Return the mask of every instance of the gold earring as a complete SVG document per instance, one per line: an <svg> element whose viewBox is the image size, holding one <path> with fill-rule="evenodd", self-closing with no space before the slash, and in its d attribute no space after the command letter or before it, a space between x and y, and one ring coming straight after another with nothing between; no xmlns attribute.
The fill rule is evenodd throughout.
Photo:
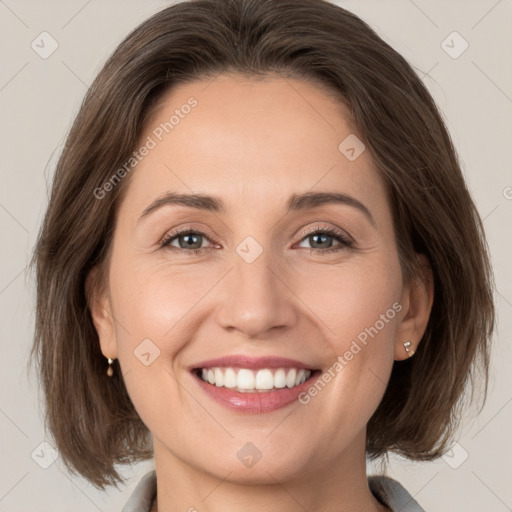
<svg viewBox="0 0 512 512"><path fill-rule="evenodd" d="M107 370L107 375L108 377L112 377L113 375L113 369L111 365L112 365L114 359L108 358L108 362L109 366Z"/></svg>
<svg viewBox="0 0 512 512"><path fill-rule="evenodd" d="M413 356L415 352L413 349L409 348L411 345L411 341L406 341L405 343L404 341L404 346L407 353L409 357L411 357Z"/></svg>

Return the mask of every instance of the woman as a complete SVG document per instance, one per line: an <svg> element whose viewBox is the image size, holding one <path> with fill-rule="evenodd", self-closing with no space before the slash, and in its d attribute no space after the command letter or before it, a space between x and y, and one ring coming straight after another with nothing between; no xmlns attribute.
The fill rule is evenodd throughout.
<svg viewBox="0 0 512 512"><path fill-rule="evenodd" d="M384 475L366 477L366 461L394 452L414 460L433 460L447 451L458 419L458 408L478 366L486 378L494 320L491 271L481 221L466 186L449 135L431 96L406 61L356 16L328 2L313 0L194 0L173 5L147 20L122 42L92 84L71 131L56 170L51 198L35 253L38 301L34 347L47 400L47 424L65 463L100 488L122 481L114 465L155 457L155 471L145 476L123 510L128 511L220 510L243 511L259 510L416 511L423 509L398 482Z"/></svg>

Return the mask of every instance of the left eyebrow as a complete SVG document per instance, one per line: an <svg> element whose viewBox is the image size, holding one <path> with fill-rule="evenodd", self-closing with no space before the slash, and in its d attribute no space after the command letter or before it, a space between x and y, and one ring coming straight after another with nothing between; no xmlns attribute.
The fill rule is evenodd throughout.
<svg viewBox="0 0 512 512"><path fill-rule="evenodd" d="M288 210L291 211L301 210L313 208L321 206L325 204L344 204L355 208L362 212L373 226L376 227L375 221L369 209L360 201L352 196L343 193L323 192L308 192L301 194L293 194L288 201Z"/></svg>
<svg viewBox="0 0 512 512"><path fill-rule="evenodd" d="M376 227L375 221L369 209L360 201L352 196L343 193L325 192L308 192L299 194L292 194L287 202L287 211L296 211L316 208L328 204L344 204L355 208L362 212L373 226ZM227 209L225 204L220 198L202 194L180 194L169 192L158 198L145 209L140 216L139 221L146 217L156 210L166 205L179 205L214 212L226 212Z"/></svg>

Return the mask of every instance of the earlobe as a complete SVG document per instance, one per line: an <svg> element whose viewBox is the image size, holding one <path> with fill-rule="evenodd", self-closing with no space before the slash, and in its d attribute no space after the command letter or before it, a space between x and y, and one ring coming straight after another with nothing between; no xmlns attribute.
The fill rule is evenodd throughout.
<svg viewBox="0 0 512 512"><path fill-rule="evenodd" d="M403 310L402 317L398 326L395 344L395 360L403 360L413 356L417 349L426 330L432 308L434 296L434 286L433 273L427 257L423 254L418 254L418 258L421 270L421 274L404 288L403 299Z"/></svg>
<svg viewBox="0 0 512 512"><path fill-rule="evenodd" d="M104 284L100 282L100 272L98 267L94 267L87 276L85 286L85 290L87 301L95 329L98 335L99 340L102 353L105 357L114 359L117 358L117 347L110 303Z"/></svg>

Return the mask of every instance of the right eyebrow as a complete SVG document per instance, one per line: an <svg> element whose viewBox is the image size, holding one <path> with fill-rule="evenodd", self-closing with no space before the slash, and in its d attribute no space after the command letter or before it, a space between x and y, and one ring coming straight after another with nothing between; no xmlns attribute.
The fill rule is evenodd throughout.
<svg viewBox="0 0 512 512"><path fill-rule="evenodd" d="M139 218L139 221L146 217L154 211L165 205L178 205L215 212L226 212L226 207L223 201L219 198L214 197L201 194L179 194L170 192L158 198L145 209Z"/></svg>

